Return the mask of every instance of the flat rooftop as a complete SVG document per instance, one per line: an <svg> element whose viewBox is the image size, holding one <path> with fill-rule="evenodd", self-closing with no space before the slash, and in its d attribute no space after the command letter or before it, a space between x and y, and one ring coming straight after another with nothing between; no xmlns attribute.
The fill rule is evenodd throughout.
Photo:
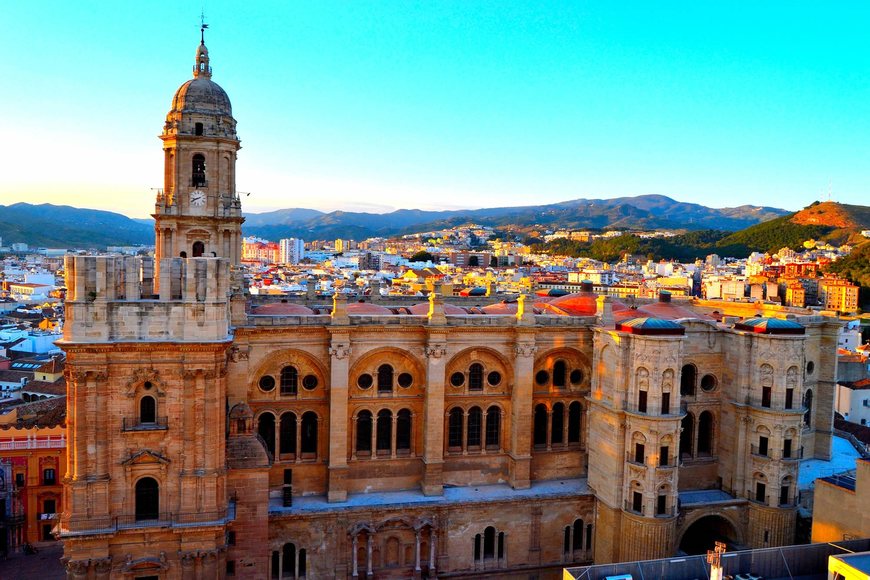
<svg viewBox="0 0 870 580"><path fill-rule="evenodd" d="M297 515L311 513L333 512L376 507L391 509L405 507L410 508L427 505L434 506L467 503L510 501L520 499L543 499L556 497L585 495L590 494L586 478L534 482L529 489L515 490L508 484L502 484L454 487L445 486L443 496L426 496L419 490L391 491L348 494L348 498L346 502L329 503L325 495L294 497L292 507L283 507L281 498L270 498L269 515Z"/></svg>

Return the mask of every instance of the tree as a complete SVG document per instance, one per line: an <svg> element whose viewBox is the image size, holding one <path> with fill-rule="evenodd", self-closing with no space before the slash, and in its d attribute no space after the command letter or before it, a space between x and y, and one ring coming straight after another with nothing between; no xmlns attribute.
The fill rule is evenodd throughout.
<svg viewBox="0 0 870 580"><path fill-rule="evenodd" d="M408 259L412 262L434 262L435 258L432 254L426 251L418 251Z"/></svg>

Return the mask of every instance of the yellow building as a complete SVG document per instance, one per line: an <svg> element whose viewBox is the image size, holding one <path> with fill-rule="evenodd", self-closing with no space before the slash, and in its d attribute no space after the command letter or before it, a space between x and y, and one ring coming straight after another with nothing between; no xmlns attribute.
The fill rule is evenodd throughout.
<svg viewBox="0 0 870 580"><path fill-rule="evenodd" d="M66 406L66 397L59 397L21 405L0 416L0 459L10 462L12 469L10 485L14 486L23 516L20 526L9 530L8 548L13 548L29 542L54 541L52 531L64 509L62 479L66 471L66 427L64 421Z"/></svg>
<svg viewBox="0 0 870 580"><path fill-rule="evenodd" d="M860 458L856 463L856 475L843 475L820 478L816 480L813 502L813 513L812 542L835 542L841 540L870 537L870 513L867 508L870 504L870 460Z"/></svg>

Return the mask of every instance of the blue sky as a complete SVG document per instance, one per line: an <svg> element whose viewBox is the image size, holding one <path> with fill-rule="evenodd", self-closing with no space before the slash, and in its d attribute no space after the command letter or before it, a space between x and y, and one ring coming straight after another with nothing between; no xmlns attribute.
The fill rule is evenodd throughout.
<svg viewBox="0 0 870 580"><path fill-rule="evenodd" d="M410 1L317 2L205 2L214 78L230 94L243 147L239 155L237 184L248 212L287 207L384 211L400 207L449 208L542 203L585 197L660 194L717 207L750 203L796 209L829 195L840 202L870 204L870 40L870 3L818 2L709 3ZM0 100L4 138L0 144L0 205L17 201L62 203L115 210L141 218L153 209L152 187L162 186L162 152L158 136L174 90L189 77L198 38L200 2L6 2L0 22Z"/></svg>

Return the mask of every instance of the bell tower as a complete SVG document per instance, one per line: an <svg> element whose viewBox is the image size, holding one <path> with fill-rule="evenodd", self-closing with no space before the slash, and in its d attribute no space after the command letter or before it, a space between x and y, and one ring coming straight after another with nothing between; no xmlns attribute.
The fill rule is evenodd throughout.
<svg viewBox="0 0 870 580"><path fill-rule="evenodd" d="M175 93L161 136L164 152L164 186L157 196L153 217L155 221L155 263L158 268L162 258L220 257L228 259L231 266L238 266L241 256L241 226L243 220L240 201L235 188L235 168L237 153L240 147L230 101L225 91L213 81L208 50L203 38L196 51L193 78L184 83Z"/></svg>

